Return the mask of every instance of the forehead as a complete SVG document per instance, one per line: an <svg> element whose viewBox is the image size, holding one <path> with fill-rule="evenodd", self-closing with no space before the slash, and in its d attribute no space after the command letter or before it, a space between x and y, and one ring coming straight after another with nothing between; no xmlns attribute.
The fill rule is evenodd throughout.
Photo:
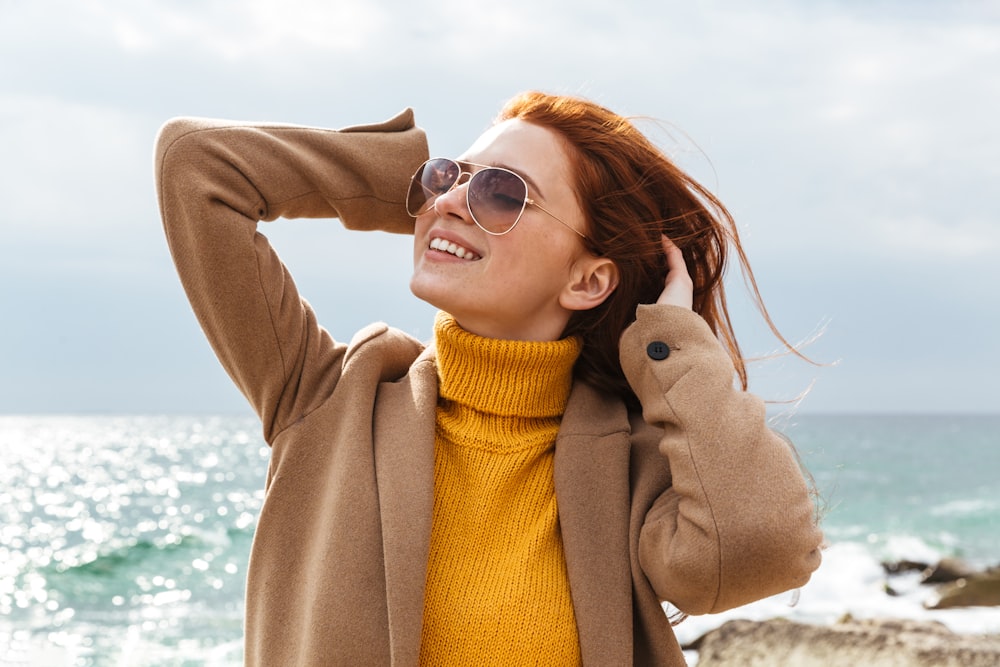
<svg viewBox="0 0 1000 667"><path fill-rule="evenodd" d="M487 130L460 156L460 160L491 166L503 166L528 177L537 183L541 189L546 189L546 184L554 187L560 182L568 185L569 163L567 153L558 135L548 128L518 119L510 119L497 124Z"/></svg>

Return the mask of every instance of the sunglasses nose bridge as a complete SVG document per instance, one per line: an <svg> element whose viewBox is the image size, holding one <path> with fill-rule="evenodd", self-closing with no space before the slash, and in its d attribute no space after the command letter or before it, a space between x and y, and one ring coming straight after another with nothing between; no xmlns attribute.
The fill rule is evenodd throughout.
<svg viewBox="0 0 1000 667"><path fill-rule="evenodd" d="M475 174L460 169L458 176L448 189L433 198L428 208L433 208L438 215L449 212L466 221L480 226L471 210L468 191L468 185ZM456 207L464 210L464 214L457 211ZM461 192L462 186L466 186L465 191Z"/></svg>
<svg viewBox="0 0 1000 667"><path fill-rule="evenodd" d="M473 174L470 172L459 169L458 175L452 184L443 192L435 197L435 206L436 204L436 200L449 194L459 189L462 185L466 185L471 181Z"/></svg>

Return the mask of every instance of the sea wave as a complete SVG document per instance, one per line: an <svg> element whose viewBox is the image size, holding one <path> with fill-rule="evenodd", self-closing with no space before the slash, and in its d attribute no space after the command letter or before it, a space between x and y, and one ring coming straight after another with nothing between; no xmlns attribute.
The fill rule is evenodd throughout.
<svg viewBox="0 0 1000 667"><path fill-rule="evenodd" d="M914 574L889 575L881 560L867 543L841 542L832 544L823 554L823 562L808 584L795 594L787 593L769 598L720 614L691 617L675 628L679 639L684 645L731 619L765 620L776 618L786 618L800 622L828 624L848 615L855 618L896 618L939 621L957 633L974 634L1000 633L1000 607L979 607L933 610L925 607L936 598L934 588L920 585ZM899 555L917 560L940 552L916 538L898 542Z"/></svg>
<svg viewBox="0 0 1000 667"><path fill-rule="evenodd" d="M959 499L943 503L933 507L928 511L933 516L956 517L992 517L1000 512L1000 502L979 498Z"/></svg>

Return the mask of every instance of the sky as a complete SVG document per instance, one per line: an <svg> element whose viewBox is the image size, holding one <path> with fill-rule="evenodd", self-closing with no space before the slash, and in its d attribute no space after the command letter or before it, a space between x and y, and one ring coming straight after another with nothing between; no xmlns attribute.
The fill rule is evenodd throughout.
<svg viewBox="0 0 1000 667"><path fill-rule="evenodd" d="M681 166L718 194L734 214L770 314L787 339L811 342L804 350L817 364L771 354L780 348L751 307L737 271L728 281L738 335L748 356L772 357L751 365L751 389L781 409L808 412L1000 412L1000 129L1000 1L842 0L680 2L624 0L491 3L397 0L0 0L0 413L229 413L249 410L211 353L185 300L163 239L152 176L152 148L158 128L171 116L203 116L335 127L378 121L412 106L435 155L458 155L484 130L504 100L526 88L581 95L630 116ZM410 237L344 231L337 221L279 221L262 225L330 333L344 341L368 322L381 320L427 339L434 311L407 291L412 259Z"/></svg>

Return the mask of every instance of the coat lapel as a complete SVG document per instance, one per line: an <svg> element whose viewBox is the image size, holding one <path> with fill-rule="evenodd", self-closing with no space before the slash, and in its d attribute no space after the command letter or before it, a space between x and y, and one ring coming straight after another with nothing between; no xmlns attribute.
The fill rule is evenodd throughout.
<svg viewBox="0 0 1000 667"><path fill-rule="evenodd" d="M437 391L437 377L432 351L428 350L413 365L409 373L398 382L381 384L373 420L374 455L380 507L392 665L416 665L419 657L424 593L433 508L434 428Z"/></svg>
<svg viewBox="0 0 1000 667"><path fill-rule="evenodd" d="M555 457L555 482L561 529L584 664L631 664L633 658L632 639L633 634L631 581L628 533L630 510L629 475L630 445L627 413L623 404L602 398L593 388L577 382L570 397L557 441Z"/></svg>
<svg viewBox="0 0 1000 667"><path fill-rule="evenodd" d="M626 410L620 402L606 400L586 384L576 383L570 397L557 440L554 473L561 529L584 664L630 664L632 660L632 603L628 536L629 516L629 428ZM419 658L424 594L433 508L434 426L437 393L437 377L432 348L425 352L401 381L381 384L374 414L374 454L380 506L392 664L415 665Z"/></svg>

